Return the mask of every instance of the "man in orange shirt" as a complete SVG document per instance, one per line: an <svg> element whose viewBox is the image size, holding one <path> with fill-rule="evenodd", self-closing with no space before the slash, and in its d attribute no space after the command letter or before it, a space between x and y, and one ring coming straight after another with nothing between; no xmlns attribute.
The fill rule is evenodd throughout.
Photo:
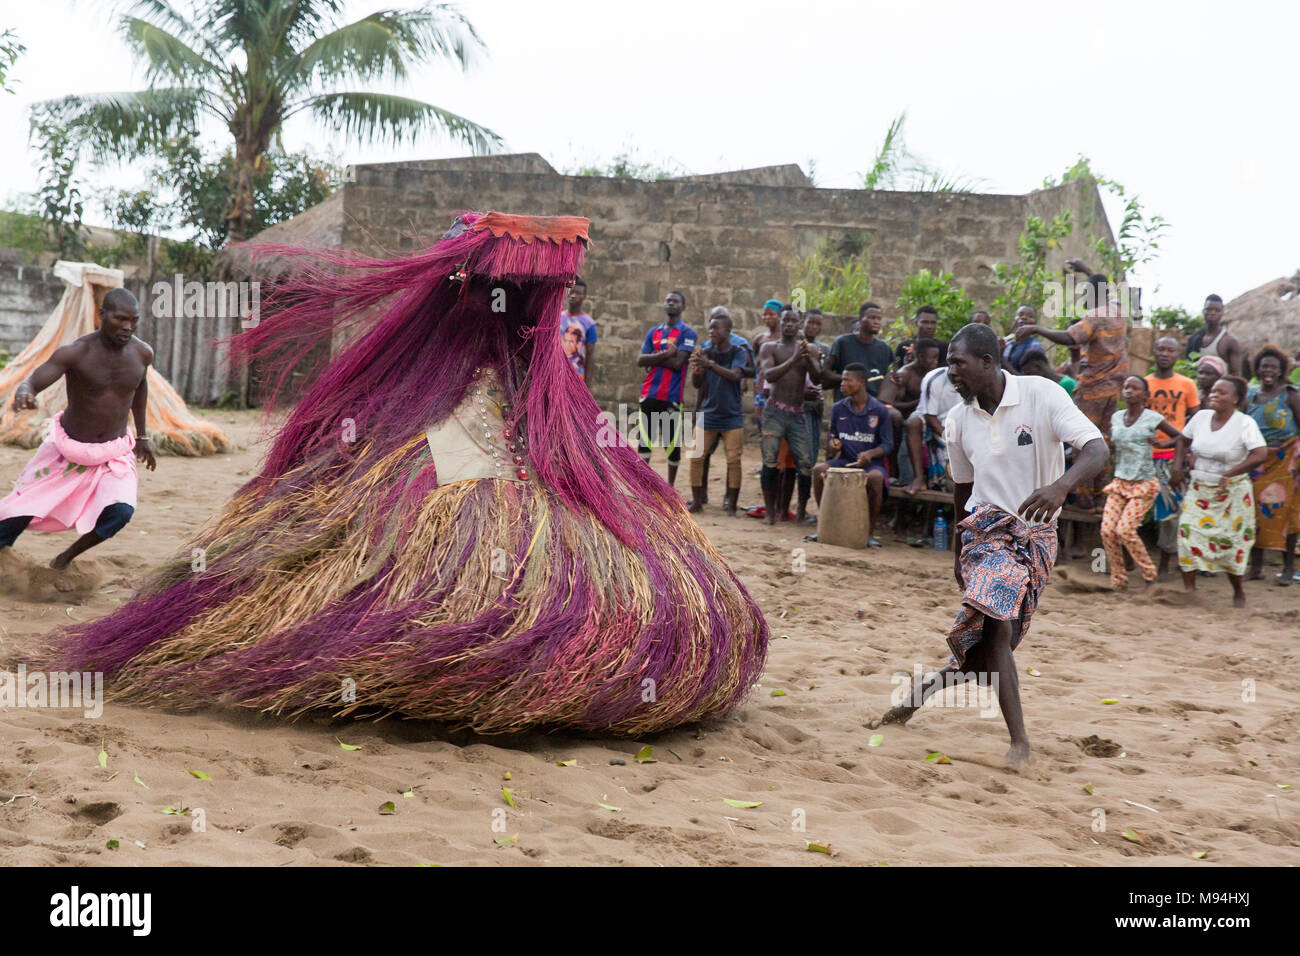
<svg viewBox="0 0 1300 956"><path fill-rule="evenodd" d="M1173 337L1162 337L1154 346L1156 371L1145 377L1150 389L1149 407L1162 414L1173 427L1181 431L1189 420L1199 409L1199 397L1197 385L1193 379L1173 371L1181 349L1179 342ZM1171 555L1176 555L1178 550L1177 535L1181 496L1171 485L1169 480L1174 454L1173 447L1165 448L1157 446L1153 451L1154 464L1162 489L1153 506L1159 531L1158 543L1161 553L1159 572L1161 578L1166 574Z"/></svg>
<svg viewBox="0 0 1300 956"><path fill-rule="evenodd" d="M1016 332L1017 341L1036 335L1060 345L1080 347L1082 354L1082 362L1074 397L1076 405L1092 423L1098 427L1109 444L1110 421L1115 411L1121 386L1128 373L1127 342L1128 319L1124 312L1122 303L1109 301L1108 281L1103 274L1090 274L1087 281L1095 307L1088 310L1081 319L1065 330L1046 329L1036 325L1021 326ZM1076 489L1078 508L1091 511L1096 505L1094 498L1110 479L1109 467L1090 482L1079 485Z"/></svg>

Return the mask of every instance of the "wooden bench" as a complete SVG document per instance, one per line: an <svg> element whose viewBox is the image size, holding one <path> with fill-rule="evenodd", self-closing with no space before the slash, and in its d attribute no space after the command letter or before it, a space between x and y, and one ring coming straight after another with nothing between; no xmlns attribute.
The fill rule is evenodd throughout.
<svg viewBox="0 0 1300 956"><path fill-rule="evenodd" d="M913 495L907 493L901 485L891 485L888 492L889 497L907 501L914 501L939 504L954 505L952 493L930 490L925 490ZM1067 507L1061 513L1058 520L1067 521L1073 521L1090 524L1099 524L1101 520L1100 513L1089 512Z"/></svg>

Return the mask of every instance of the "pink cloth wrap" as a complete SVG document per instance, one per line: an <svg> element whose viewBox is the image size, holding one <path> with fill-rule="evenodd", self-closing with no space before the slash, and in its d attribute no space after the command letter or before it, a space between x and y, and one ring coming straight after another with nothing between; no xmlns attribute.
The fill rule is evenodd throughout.
<svg viewBox="0 0 1300 956"><path fill-rule="evenodd" d="M138 476L133 451L136 439L128 433L104 443L83 443L70 438L62 427L60 413L51 420L49 435L19 476L13 492L0 502L0 520L18 516L33 516L27 530L53 532L74 528L82 535L93 529L103 509L112 504L121 503L136 507Z"/></svg>

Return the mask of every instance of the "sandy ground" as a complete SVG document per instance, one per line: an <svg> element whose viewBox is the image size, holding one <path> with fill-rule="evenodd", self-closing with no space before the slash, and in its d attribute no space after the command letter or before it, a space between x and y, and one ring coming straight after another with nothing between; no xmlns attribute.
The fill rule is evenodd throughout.
<svg viewBox="0 0 1300 956"><path fill-rule="evenodd" d="M797 864L818 866L931 864L1140 865L1282 864L1300 862L1297 650L1299 589L1250 584L1248 611L1230 609L1226 581L1203 581L1204 607L1182 607L1176 585L1151 596L1122 597L1090 588L1106 580L1078 563L1080 583L1051 586L1016 659L1035 760L1019 773L1000 768L1008 737L997 711L976 700L923 710L907 728L885 727L877 747L864 723L889 707L893 675L945 661L943 638L959 603L949 557L886 537L883 551L861 552L802 542L806 529L722 516L719 466L702 523L767 614L774 635L766 672L747 705L728 720L637 741L541 733L505 739L450 735L419 721L284 723L253 715L214 711L184 716L109 704L97 720L71 709L0 709L0 864L349 864ZM198 460L167 458L142 479L138 516L117 538L81 559L85 600L26 575L71 541L71 535L26 535L0 575L0 669L15 670L40 636L65 623L99 617L123 602L146 568L177 549L258 464L253 413L209 412L242 446L236 454ZM8 488L30 453L0 446L0 485ZM757 499L756 448L747 448L744 502ZM833 844L835 857L808 850L808 842ZM648 743L655 763L632 759ZM928 751L940 751L951 763L926 762ZM723 799L762 804L737 809Z"/></svg>

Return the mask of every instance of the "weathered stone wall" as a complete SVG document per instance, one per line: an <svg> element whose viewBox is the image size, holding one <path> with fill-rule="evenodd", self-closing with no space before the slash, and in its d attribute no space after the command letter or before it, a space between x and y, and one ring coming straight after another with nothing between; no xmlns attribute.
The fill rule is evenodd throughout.
<svg viewBox="0 0 1300 956"><path fill-rule="evenodd" d="M62 296L64 285L50 269L24 264L21 250L0 250L0 347L14 357L34 338Z"/></svg>
<svg viewBox="0 0 1300 956"><path fill-rule="evenodd" d="M559 175L531 156L352 166L344 190L343 246L367 251L416 249L440 237L458 211L472 207L538 215L583 215L592 219L592 247L587 257L588 306L598 322L600 341L592 387L602 404L635 401L643 373L634 363L646 330L661 320L664 293L679 288L687 296L686 322L701 331L709 307L727 304L739 331L749 334L761 328L761 303L771 297L789 300L792 267L825 239L856 229L871 232L871 297L885 308L887 323L897 316L896 300L906 277L922 268L951 273L977 304L987 305L997 293L991 281L993 263L1013 261L1027 214L1049 216L1068 208L1078 221L1089 220L1091 234L1111 236L1096 189L1089 183L1073 183L1026 196L845 190L764 184L763 171L748 171L747 181L701 177L653 182ZM1072 256L1086 256L1085 237L1075 236L1048 261L1053 269Z"/></svg>

